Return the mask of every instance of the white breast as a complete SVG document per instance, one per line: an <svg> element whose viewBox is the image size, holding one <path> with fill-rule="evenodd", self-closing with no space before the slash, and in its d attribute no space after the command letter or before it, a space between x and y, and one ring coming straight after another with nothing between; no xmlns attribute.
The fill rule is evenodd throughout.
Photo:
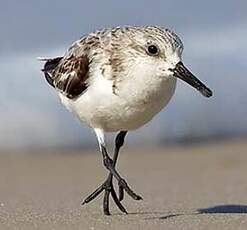
<svg viewBox="0 0 247 230"><path fill-rule="evenodd" d="M100 128L106 131L110 132L122 130L130 130L138 128L152 119L154 115L158 113L169 101L174 93L176 82L176 78L154 78L145 73L140 72L140 69L137 77L126 78L125 80L119 83L117 92L114 95L112 88L113 82L98 74L92 82L85 93L75 100L71 100L60 94L60 97L63 104L79 118L79 120L85 123L92 128Z"/></svg>

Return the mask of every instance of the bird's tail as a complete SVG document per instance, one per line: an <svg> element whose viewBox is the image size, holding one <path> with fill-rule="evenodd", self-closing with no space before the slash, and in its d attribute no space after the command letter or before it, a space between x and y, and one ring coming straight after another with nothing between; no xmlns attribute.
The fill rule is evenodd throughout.
<svg viewBox="0 0 247 230"><path fill-rule="evenodd" d="M45 63L43 69L40 71L44 72L45 77L47 81L50 85L54 87L54 80L52 76L52 74L53 70L57 67L60 62L62 58L63 57L58 57L54 58L38 58L39 61L44 61Z"/></svg>

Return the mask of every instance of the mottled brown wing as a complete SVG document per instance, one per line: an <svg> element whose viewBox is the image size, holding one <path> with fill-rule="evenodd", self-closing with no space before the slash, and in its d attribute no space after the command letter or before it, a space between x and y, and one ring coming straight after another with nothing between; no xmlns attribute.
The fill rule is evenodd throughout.
<svg viewBox="0 0 247 230"><path fill-rule="evenodd" d="M56 89L57 89L63 94L69 98L71 99L75 99L76 98L84 92L87 88L87 84L89 65L89 61L87 57L88 56L84 56L76 57L72 55L66 59L62 59L61 61L52 73L52 74L54 81L53 83Z"/></svg>
<svg viewBox="0 0 247 230"><path fill-rule="evenodd" d="M45 61L45 64L43 69L42 70L44 73L46 79L49 84L53 87L55 87L54 84L54 79L53 79L51 74L54 70L59 64L60 62L63 58L61 57L55 57L57 58L47 59L42 59L40 60Z"/></svg>

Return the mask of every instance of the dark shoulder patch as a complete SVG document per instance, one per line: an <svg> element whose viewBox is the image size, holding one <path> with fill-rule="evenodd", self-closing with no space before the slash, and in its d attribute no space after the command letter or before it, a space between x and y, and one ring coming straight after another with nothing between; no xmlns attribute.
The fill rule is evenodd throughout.
<svg viewBox="0 0 247 230"><path fill-rule="evenodd" d="M89 61L88 57L86 56L74 57L72 54L71 56L62 61L57 67L56 71L54 73L55 77L55 88L56 88L66 96L71 99L74 99L83 93L87 88L87 84L86 80L88 79Z"/></svg>

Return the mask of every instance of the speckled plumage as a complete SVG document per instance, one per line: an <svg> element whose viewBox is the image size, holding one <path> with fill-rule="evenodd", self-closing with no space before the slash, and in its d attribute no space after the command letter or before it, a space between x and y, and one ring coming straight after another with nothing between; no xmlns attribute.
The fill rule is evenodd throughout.
<svg viewBox="0 0 247 230"><path fill-rule="evenodd" d="M146 51L142 44L138 44L138 41L135 40L135 36L143 36L153 42L163 42L166 46L170 45L174 49L179 49L182 53L183 46L181 41L176 34L169 30L157 27L133 27L127 26L125 27L118 27L111 29L100 30L94 33L84 36L77 41L73 43L59 63L57 67L53 69L50 75L54 81L55 87L66 94L64 86L70 77L70 73L74 72L78 75L82 76L82 72L80 66L85 66L84 61L89 64L89 68L92 67L100 61L101 63L102 76L114 80L112 85L114 93L118 83L122 80L119 73L124 72L128 67L128 63L126 57L126 53L130 53L127 56L133 59L141 55L144 57L146 56ZM83 71L83 80L85 84L88 77L88 72ZM105 73L106 68L111 67L111 74ZM105 60L103 64L101 60Z"/></svg>
<svg viewBox="0 0 247 230"><path fill-rule="evenodd" d="M51 79L53 79L53 84L59 93L61 100L69 110L73 111L79 119L93 128L101 128L107 131L115 131L123 129L134 129L139 127L147 122L168 103L174 91L175 87L176 79L166 76L173 73L166 73L169 66L165 67L162 65L166 61L177 62L181 55L183 48L182 42L175 33L167 29L152 26L142 27L135 27L127 26L101 30L82 37L82 38L72 44L61 60L55 65L53 69L48 71ZM147 54L147 48L148 44L154 44L159 46L160 51L158 55L153 57ZM140 82L138 87L131 90L133 81ZM101 102L102 98L112 101L112 106L105 102ZM93 91L91 98L86 95ZM147 68L146 74L141 72ZM146 110L141 107L146 104ZM97 90L93 90L97 84ZM87 98L90 103L85 102ZM124 111L119 114L117 111ZM135 111L133 114L129 111ZM112 116L109 114L115 112ZM118 124L124 123L118 127ZM140 75L144 76L136 76L136 74Z"/></svg>

